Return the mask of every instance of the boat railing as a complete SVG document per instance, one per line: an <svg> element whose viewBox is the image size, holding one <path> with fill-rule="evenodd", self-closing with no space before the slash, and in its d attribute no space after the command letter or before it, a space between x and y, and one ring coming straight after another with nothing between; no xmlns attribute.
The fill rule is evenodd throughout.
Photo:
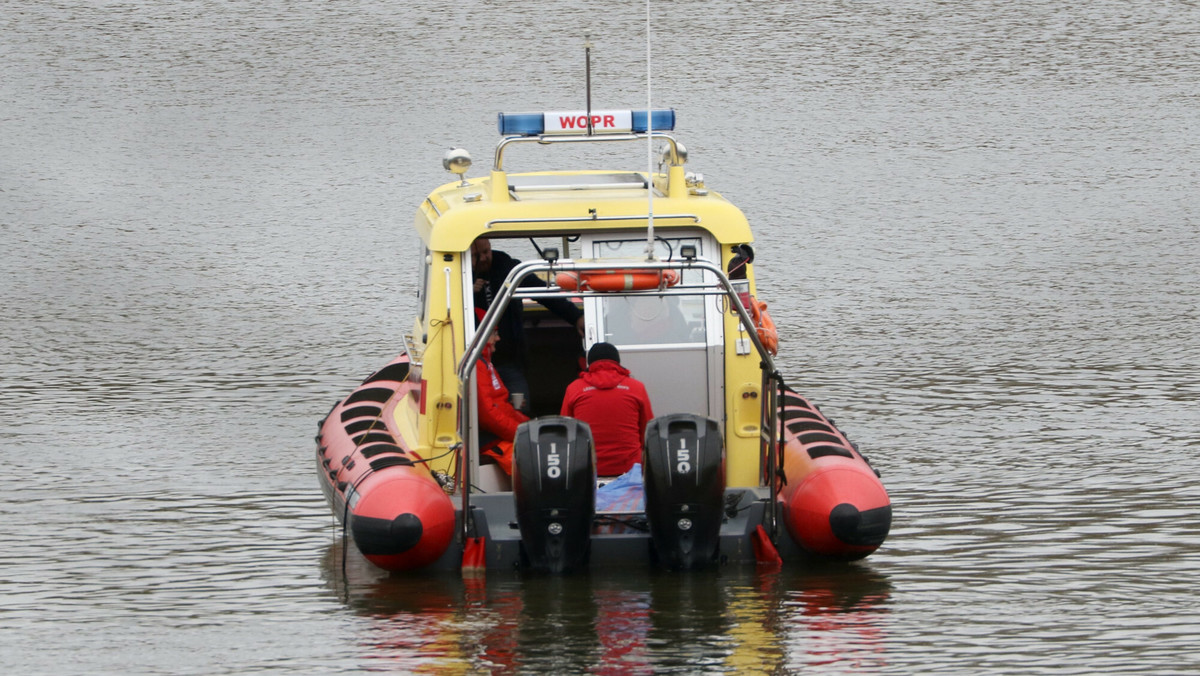
<svg viewBox="0 0 1200 676"><path fill-rule="evenodd" d="M544 217L500 218L488 220L485 224L486 228L491 229L498 226L562 224L577 223L618 222L627 221L634 222L647 221L649 217L645 214L599 216L593 213L586 216L556 217ZM699 215L688 213L681 213L677 214L655 214L653 219L657 222L683 220L696 224L701 224L701 219Z"/></svg>
<svg viewBox="0 0 1200 676"><path fill-rule="evenodd" d="M499 141L495 150L494 163L494 171L503 172L503 153L507 146L518 143L536 143L540 145L547 145L565 143L585 143L635 141L651 138L666 140L669 146L668 154L664 157L671 165L681 164L685 154L674 137L662 132L630 132L626 133L610 133L587 135L536 135L532 136L522 135L507 136Z"/></svg>
<svg viewBox="0 0 1200 676"><path fill-rule="evenodd" d="M604 259L571 260L563 259L554 261L526 261L517 265L502 285L498 294L480 322L457 368L458 376L461 384L474 373L472 366L480 357L487 338L496 327L503 312L512 301L526 299L602 297L650 295L661 296L690 295L710 295L723 296L728 300L730 309L737 313L745 327L755 327L749 311L742 302L737 288L720 267L708 261L699 259L686 259L679 261ZM530 276L545 274L550 281L559 272L606 272L614 269L638 271L695 270L710 272L715 282L681 283L654 289L619 291L595 291L584 289L562 289L552 284L546 287L520 287L521 283ZM750 330L748 336L762 360L763 369L770 372L775 371L773 358L759 339L756 331Z"/></svg>
<svg viewBox="0 0 1200 676"><path fill-rule="evenodd" d="M423 361L424 351L423 347L417 342L412 334L406 334L402 335L404 351L408 357L410 363L414 366L421 366Z"/></svg>
<svg viewBox="0 0 1200 676"><path fill-rule="evenodd" d="M764 404L760 428L762 450L767 463L763 473L766 485L773 487L776 479L778 444L777 424L778 390L782 378L776 369L772 356L760 340L750 313L742 301L738 289L718 265L704 259L686 258L681 260L569 259L533 260L519 263L510 273L477 327L456 370L460 389L460 434L463 438L463 451L459 461L459 486L462 503L462 536L467 539L475 529L470 509L471 457L479 449L469 449L467 434L473 424L472 393L475 386L475 365L508 304L526 299L606 297L645 295L664 296L687 295L722 295L747 329L746 334L760 358ZM709 281L678 284L643 290L618 291L566 290L553 284L556 274L563 272L588 273L610 271L615 269L639 271L680 271L704 271ZM773 539L777 530L775 491L768 490L771 503L766 515L768 531ZM547 287L520 287L528 277L545 274Z"/></svg>

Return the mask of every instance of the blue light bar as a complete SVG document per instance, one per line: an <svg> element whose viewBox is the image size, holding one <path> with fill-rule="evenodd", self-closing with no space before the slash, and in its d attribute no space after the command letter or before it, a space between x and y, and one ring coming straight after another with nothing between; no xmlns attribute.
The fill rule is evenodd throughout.
<svg viewBox="0 0 1200 676"><path fill-rule="evenodd" d="M673 131L675 123L675 111L672 109L654 109L649 116L654 131ZM649 129L647 126L647 115L646 111L635 111L633 113L633 131L644 133Z"/></svg>
<svg viewBox="0 0 1200 676"><path fill-rule="evenodd" d="M558 134L587 134L588 120L587 111L564 111L560 112L498 114L498 129L502 135L531 136ZM671 109L654 109L648 115L646 110L592 111L592 130L594 134L619 133L644 133L652 127L653 131L673 131L675 123L675 111Z"/></svg>
<svg viewBox="0 0 1200 676"><path fill-rule="evenodd" d="M544 118L542 113L524 113L512 114L498 113L498 124L499 132L503 135L533 136L541 134L544 128Z"/></svg>

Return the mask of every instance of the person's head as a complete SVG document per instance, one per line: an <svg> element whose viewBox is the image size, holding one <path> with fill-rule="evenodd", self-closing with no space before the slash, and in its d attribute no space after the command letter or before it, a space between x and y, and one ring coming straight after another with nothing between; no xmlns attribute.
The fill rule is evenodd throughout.
<svg viewBox="0 0 1200 676"><path fill-rule="evenodd" d="M608 342L596 342L589 350L587 354L587 360L589 366L600 360L610 360L620 364L620 356L617 347Z"/></svg>
<svg viewBox="0 0 1200 676"><path fill-rule="evenodd" d="M481 272L485 273L489 271L492 263L492 250L490 240L486 238L480 238L471 244L472 265L475 272Z"/></svg>

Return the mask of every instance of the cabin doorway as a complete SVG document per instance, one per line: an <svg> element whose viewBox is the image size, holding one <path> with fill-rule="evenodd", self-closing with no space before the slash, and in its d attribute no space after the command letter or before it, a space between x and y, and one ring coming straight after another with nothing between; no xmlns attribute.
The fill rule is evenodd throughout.
<svg viewBox="0 0 1200 676"><path fill-rule="evenodd" d="M522 350L521 369L528 397L523 406L523 411L532 417L559 414L565 389L578 376L583 356L583 341L576 327L539 303L528 299L515 299L513 303L520 303ZM547 247L556 247L569 252L570 241L562 236L528 237L488 238L495 261L501 255L520 261L538 260ZM466 315L468 341L476 330L476 318L472 309L488 304L501 287L495 282L486 295L474 294L474 300L469 295ZM473 265L463 265L463 288L474 287L480 279L488 277L475 270ZM544 274L539 276L541 285L547 283Z"/></svg>
<svg viewBox="0 0 1200 676"><path fill-rule="evenodd" d="M721 313L713 296L671 296L637 295L585 299L587 331L585 343L610 342L620 349L622 365L646 386L655 414L694 413L723 422L723 328ZM633 234L619 235L598 233L584 235L580 241L582 257L638 259L645 257L646 239ZM696 246L700 258L719 257L716 243L699 234L673 235L657 238L657 256L678 259L680 246L686 244ZM685 271L682 283L700 283L705 281L703 271Z"/></svg>

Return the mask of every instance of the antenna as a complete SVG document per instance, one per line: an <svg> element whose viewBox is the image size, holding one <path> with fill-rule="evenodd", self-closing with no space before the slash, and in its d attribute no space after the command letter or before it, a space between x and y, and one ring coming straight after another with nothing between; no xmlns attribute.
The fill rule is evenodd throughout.
<svg viewBox="0 0 1200 676"><path fill-rule="evenodd" d="M650 0L646 0L646 38L647 96L647 160L648 222L646 252L648 262L656 259L655 248L653 202L654 195L653 180L653 138L651 74L651 23Z"/></svg>
<svg viewBox="0 0 1200 676"><path fill-rule="evenodd" d="M590 34L584 34L585 41L584 45L585 51L585 66L586 100L587 134L590 137L593 133L593 126L591 110L591 93L590 70L590 53L592 45L590 41Z"/></svg>

